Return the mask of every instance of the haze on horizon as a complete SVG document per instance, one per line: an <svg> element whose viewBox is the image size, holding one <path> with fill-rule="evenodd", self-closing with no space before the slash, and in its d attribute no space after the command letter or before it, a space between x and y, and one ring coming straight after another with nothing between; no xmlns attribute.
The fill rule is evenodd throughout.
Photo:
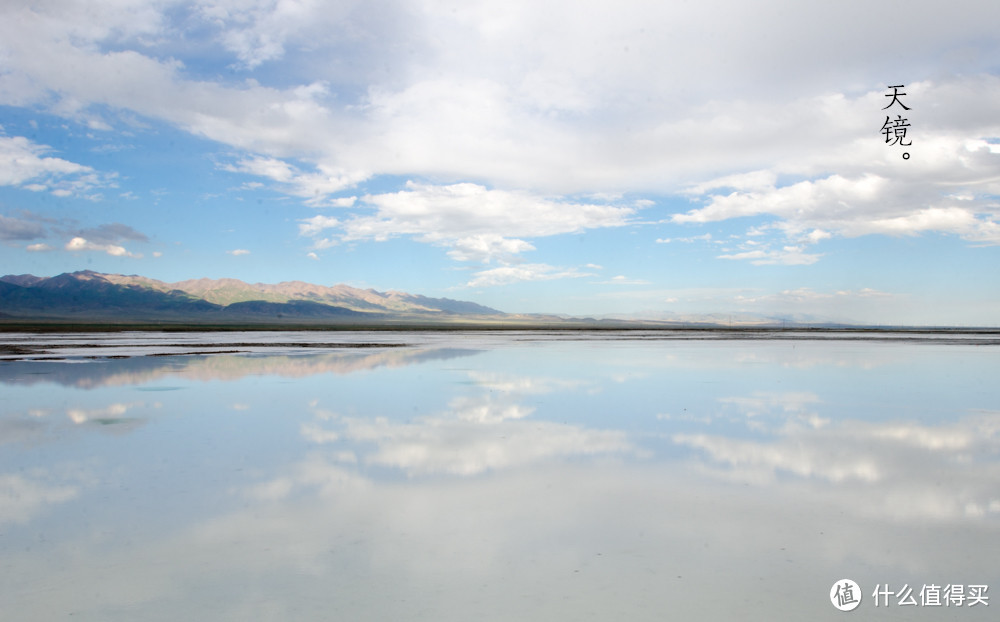
<svg viewBox="0 0 1000 622"><path fill-rule="evenodd" d="M844 2L826 5L785 1L689 3L524 1L117 0L92 3L17 0L0 5L0 258L4 274L52 275L80 270L141 275L169 282L205 277L269 283L296 280L469 300L511 313L747 313L878 324L998 326L1000 314L1000 34L1000 5L978 2ZM908 120L907 146L886 143L881 131L888 114ZM900 85L901 103L884 111L892 85Z"/></svg>

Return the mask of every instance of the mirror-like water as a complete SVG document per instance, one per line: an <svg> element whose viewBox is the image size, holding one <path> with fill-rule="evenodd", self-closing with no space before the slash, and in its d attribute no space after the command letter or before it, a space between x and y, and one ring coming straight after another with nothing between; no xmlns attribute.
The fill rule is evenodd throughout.
<svg viewBox="0 0 1000 622"><path fill-rule="evenodd" d="M1000 347L970 343L851 339L663 339L650 336L426 333L197 334L7 335L7 359L0 363L0 608L20 619L127 620L459 620L872 619L995 619L1000 567ZM862 603L851 614L835 610L829 595L835 581L848 577L862 586ZM876 607L875 586L887 592Z"/></svg>

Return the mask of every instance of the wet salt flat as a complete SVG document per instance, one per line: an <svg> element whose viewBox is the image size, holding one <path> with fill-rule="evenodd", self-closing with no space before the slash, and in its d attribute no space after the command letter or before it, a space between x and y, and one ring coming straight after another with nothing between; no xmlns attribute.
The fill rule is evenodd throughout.
<svg viewBox="0 0 1000 622"><path fill-rule="evenodd" d="M1000 565L1000 349L984 335L860 333L758 335L754 338L688 333L151 333L4 335L0 375L0 607L17 619L129 620L469 620L860 619L995 620ZM833 608L830 587L845 577L861 585L861 604L849 614Z"/></svg>
<svg viewBox="0 0 1000 622"><path fill-rule="evenodd" d="M406 345L433 346L460 340L463 344L487 347L499 344L546 341L627 341L736 340L855 341L925 343L953 343L983 345L1000 345L1000 334L996 331L965 331L943 330L933 331L785 330L767 329L735 331L734 330L612 330L590 331L583 330L477 331L300 331L158 332L126 331L83 333L7 333L0 336L0 360L65 360L174 354L211 353L271 353L290 350L301 352L311 349L321 350L345 346L366 347L371 345L402 346Z"/></svg>

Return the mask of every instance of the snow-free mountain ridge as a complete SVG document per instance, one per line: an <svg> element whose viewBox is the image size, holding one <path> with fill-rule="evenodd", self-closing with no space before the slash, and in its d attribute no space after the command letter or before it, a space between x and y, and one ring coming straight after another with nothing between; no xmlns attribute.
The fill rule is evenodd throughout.
<svg viewBox="0 0 1000 622"><path fill-rule="evenodd" d="M235 279L198 279L169 283L142 276L79 271L50 277L39 277L29 274L0 276L0 317L23 319L83 319L236 321L241 320L349 319L383 321L399 318L421 318L444 320L466 317L501 317L505 313L471 302L421 296L397 291L381 292L371 289L365 290L344 285L326 286L296 281L274 284L248 283Z"/></svg>

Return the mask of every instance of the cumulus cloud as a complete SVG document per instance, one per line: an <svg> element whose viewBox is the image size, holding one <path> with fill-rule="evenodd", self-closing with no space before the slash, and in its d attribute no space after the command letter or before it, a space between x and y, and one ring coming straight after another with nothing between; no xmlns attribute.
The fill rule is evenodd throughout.
<svg viewBox="0 0 1000 622"><path fill-rule="evenodd" d="M340 220L336 218L321 215L317 215L310 218L302 220L299 226L299 234L305 236L315 236L327 229L336 227L340 224Z"/></svg>
<svg viewBox="0 0 1000 622"><path fill-rule="evenodd" d="M913 123L921 118L920 131L913 136L912 159L902 161L899 151L874 138L863 123L881 114L877 100L885 94L872 91L838 105L845 109L838 117L847 137L828 153L805 157L776 156L770 168L741 175L722 176L693 186L687 191L704 205L673 216L674 223L710 223L738 218L766 216L774 219L768 228L781 233L787 241L816 243L834 236L855 237L865 235L913 236L928 232L950 233L977 244L1000 244L996 196L1000 183L994 172L1000 162L994 143L983 138L1000 135L1000 123L986 119L977 100L968 96L969 89L982 89L985 101L1000 97L1000 78L984 75L915 83L908 87L908 96L917 96L921 105L910 113ZM725 257L770 261L778 257L748 253ZM780 174L807 178L793 183L779 183Z"/></svg>
<svg viewBox="0 0 1000 622"><path fill-rule="evenodd" d="M449 257L459 261L474 261L489 263L495 258L510 261L520 253L528 251L535 250L534 246L525 241L517 239L507 239L498 234L478 234L458 239L454 242L452 250L448 251Z"/></svg>
<svg viewBox="0 0 1000 622"><path fill-rule="evenodd" d="M719 259L749 260L756 265L768 265L772 264L789 265L809 265L815 263L822 255L803 252L803 248L795 246L786 246L778 250L763 250L759 249L728 254L718 255Z"/></svg>
<svg viewBox="0 0 1000 622"><path fill-rule="evenodd" d="M232 250L227 250L226 253L235 256L239 256L246 255L250 254L250 251L245 249L234 249Z"/></svg>
<svg viewBox="0 0 1000 622"><path fill-rule="evenodd" d="M90 167L56 157L45 155L53 150L49 147L35 143L24 137L18 136L10 137L0 135L0 186L19 186L33 191L48 192L60 197L77 196L87 196L93 189L109 183L107 176L102 176Z"/></svg>
<svg viewBox="0 0 1000 622"><path fill-rule="evenodd" d="M297 23L296 14L306 13L309 3L291 2L246 2L215 1L204 3L197 7L198 16L217 27L222 34L224 46L240 60L241 65L247 68L253 68L266 61L280 58L284 53L284 42Z"/></svg>
<svg viewBox="0 0 1000 622"><path fill-rule="evenodd" d="M686 194L695 204L671 222L701 224L752 216L773 219L771 248L727 251L723 258L782 264L810 264L823 254L785 249L838 236L950 233L974 244L997 244L997 148L1000 83L989 60L1000 50L989 25L1000 19L1000 8L961 0L944 13L923 2L907 11L852 2L835 7L771 0L762 7L736 2L687 4L595 3L582 12L572 2L555 2L542 12L532 3L337 3L212 0L182 9L135 1L87 10L43 3L0 7L0 49L6 69L0 77L1 103L48 106L51 111L107 127L114 112L159 120L230 147L240 156L223 168L269 181L275 188L312 206L351 209L315 248L353 240L383 240L397 235L447 247L456 261L511 263L540 237L621 225L649 201L642 198L627 208L573 197L623 196L627 193ZM86 167L53 157L23 138L4 138L0 153L24 154L0 182L63 195L83 194L107 181ZM905 162L879 138L886 75L903 75L913 110L913 158ZM280 74L284 80L267 86L254 78L218 80L217 66L190 61L169 41L180 30L197 45L219 45L229 67L261 79ZM374 192L361 198L339 195L379 176L427 180L397 192ZM880 29L885 22L910 36L905 50ZM305 236L324 230L306 222Z"/></svg>
<svg viewBox="0 0 1000 622"><path fill-rule="evenodd" d="M491 287L525 281L539 281L594 276L593 273L581 271L575 268L560 268L544 264L519 264L510 266L504 266L476 272L471 280L466 283L467 287Z"/></svg>
<svg viewBox="0 0 1000 622"><path fill-rule="evenodd" d="M552 199L525 192L491 190L479 185L466 183L441 186L408 182L405 191L363 196L360 202L375 213L342 218L319 215L300 221L300 235L317 237L328 229L334 229L337 235L316 241L319 248L346 241L367 240L383 241L398 236L408 236L417 240L449 248L448 255L455 260L505 264L498 268L479 272L470 284L477 286L494 285L522 280L552 279L587 275L576 270L562 270L541 264L520 264L519 254L536 249L534 245L521 238L535 238L607 227L621 227L631 222L636 208L593 203L579 203Z"/></svg>
<svg viewBox="0 0 1000 622"><path fill-rule="evenodd" d="M623 275L616 275L609 280L597 282L600 284L623 285L647 285L651 282L641 279L633 279Z"/></svg>
<svg viewBox="0 0 1000 622"><path fill-rule="evenodd" d="M60 175L75 174L92 171L89 167L53 157L44 157L40 155L51 149L46 146L34 144L25 137L14 137L0 136L0 171L0 185L20 185L37 178L50 175Z"/></svg>
<svg viewBox="0 0 1000 622"><path fill-rule="evenodd" d="M141 254L134 253L130 252L122 246L114 244L101 244L89 241L82 237L74 237L65 245L65 249L69 251L93 251L104 252L112 256L122 257L141 258Z"/></svg>
<svg viewBox="0 0 1000 622"><path fill-rule="evenodd" d="M344 225L346 239L383 238L396 234L408 234L421 236L430 241L465 238L498 233L505 237L541 237L596 228L621 226L627 224L635 212L634 208L609 205L555 200L525 192L490 189L477 184L464 183L441 186L408 182L407 189L399 192L364 196L364 202L376 208L376 215L356 219Z"/></svg>
<svg viewBox="0 0 1000 622"><path fill-rule="evenodd" d="M224 169L233 172L239 172L267 178L278 183L280 188L289 194L305 199L306 204L315 207L350 207L356 202L356 197L327 198L332 194L354 186L369 177L367 173L342 170L323 164L316 165L316 172L304 173L286 162L275 158L256 156L245 158L234 164L224 165Z"/></svg>
<svg viewBox="0 0 1000 622"><path fill-rule="evenodd" d="M676 238L659 238L655 240L656 243L661 244L666 244L674 242L692 243L700 241L708 242L712 241L713 237L711 233L706 233L704 234L684 237Z"/></svg>
<svg viewBox="0 0 1000 622"><path fill-rule="evenodd" d="M9 68L5 78L8 101L41 101L55 94L67 113L101 104L172 122L189 131L257 154L234 167L249 172L271 164L293 193L324 192L370 174L428 175L450 179L485 179L497 186L533 188L556 193L673 190L692 181L703 191L723 183L746 191L774 178L773 159L804 162L821 172L823 159L843 157L868 130L867 107L881 108L881 93L867 91L881 84L888 68L898 72L941 63L943 52L965 50L970 40L982 40L986 50L961 65L965 76L991 70L992 33L985 27L994 9L960 2L943 18L940 12L865 6L865 20L851 10L769 1L780 20L760 20L760 10L736 2L695 6L597 3L580 12L572 3L555 2L546 12L522 1L499 7L488 4L388 3L236 2L220 0L201 4L186 14L143 3L124 3L120 10L58 10L46 4L8 10L3 40ZM186 32L221 42L236 66L246 69L284 60L297 83L285 88L213 83L178 58L180 51L161 44L170 34L193 23L179 21L181 13L210 27ZM952 125L968 129L989 121L991 90L978 89L979 96L946 109ZM305 156L319 171L299 185L273 159ZM890 22L920 43L903 51L877 27ZM295 70L299 60L311 73Z"/></svg>
<svg viewBox="0 0 1000 622"><path fill-rule="evenodd" d="M963 201L941 191L942 181L893 179L872 174L866 174L852 179L838 175L762 191L712 196L705 207L674 216L673 221L679 223L699 222L703 223L764 214L778 217L782 221L776 226L790 236L805 234L812 242L830 237L830 231L852 237L871 234L912 235L930 231L953 233L971 241L1000 243L998 224L993 220L995 207L987 197ZM957 181L949 190L970 189ZM986 174L983 170L977 172L976 176Z"/></svg>

